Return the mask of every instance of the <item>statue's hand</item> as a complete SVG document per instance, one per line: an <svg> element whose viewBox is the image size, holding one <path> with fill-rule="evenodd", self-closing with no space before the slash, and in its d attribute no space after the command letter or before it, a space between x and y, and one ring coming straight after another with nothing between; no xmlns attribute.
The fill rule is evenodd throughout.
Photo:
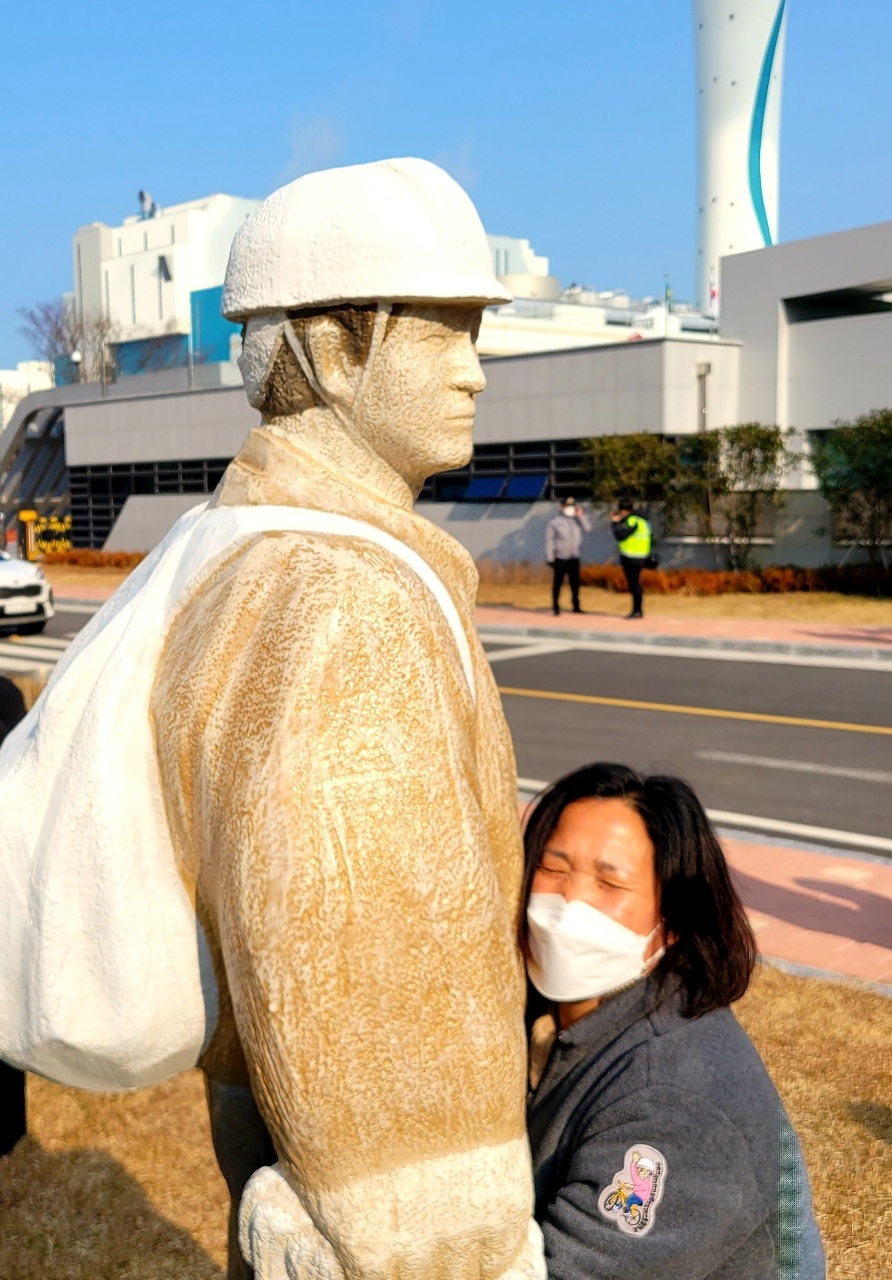
<svg viewBox="0 0 892 1280"><path fill-rule="evenodd" d="M263 1167L251 1177L242 1196L239 1212L239 1244L244 1258L255 1271L256 1280L344 1280L343 1272L331 1245L316 1227L299 1198L276 1167Z"/></svg>

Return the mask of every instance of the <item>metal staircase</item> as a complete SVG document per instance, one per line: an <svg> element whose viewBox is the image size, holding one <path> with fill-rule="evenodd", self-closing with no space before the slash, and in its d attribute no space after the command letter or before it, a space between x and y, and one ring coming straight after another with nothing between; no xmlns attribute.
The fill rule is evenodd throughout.
<svg viewBox="0 0 892 1280"><path fill-rule="evenodd" d="M62 387L29 395L21 401L7 426L0 435L0 531L5 542L6 529L14 525L19 510L29 508L37 511L40 516L63 518L70 514L70 490L64 443L64 416L66 393L72 389Z"/></svg>

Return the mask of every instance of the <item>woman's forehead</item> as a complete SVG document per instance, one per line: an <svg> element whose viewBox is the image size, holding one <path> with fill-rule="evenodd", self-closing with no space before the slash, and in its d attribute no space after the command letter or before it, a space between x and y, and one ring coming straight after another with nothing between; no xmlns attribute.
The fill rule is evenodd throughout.
<svg viewBox="0 0 892 1280"><path fill-rule="evenodd" d="M592 797L573 802L564 809L546 844L547 850L561 852L571 859L577 858L626 864L653 857L653 847L645 823L632 804L620 798Z"/></svg>

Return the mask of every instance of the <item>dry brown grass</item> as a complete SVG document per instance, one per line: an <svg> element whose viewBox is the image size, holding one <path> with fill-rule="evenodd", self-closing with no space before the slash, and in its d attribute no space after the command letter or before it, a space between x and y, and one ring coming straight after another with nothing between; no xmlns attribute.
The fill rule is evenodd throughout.
<svg viewBox="0 0 892 1280"><path fill-rule="evenodd" d="M201 1074L193 1070L160 1087L119 1095L97 1095L66 1089L34 1077L28 1077L29 1134L0 1165L0 1276L7 1280L220 1280L225 1272L228 1197L213 1158Z"/></svg>
<svg viewBox="0 0 892 1280"><path fill-rule="evenodd" d="M193 1071L161 1087L118 1096L84 1094L29 1078L30 1135L0 1165L0 1277L12 1280L221 1280L225 1263L227 1197L212 1154L200 1075ZM765 968L737 1011L772 1073L802 1141L809 1166L817 1210L828 1251L830 1280L876 1280L889 1275L888 1242L892 1227L892 1002L867 990L794 977Z"/></svg>
<svg viewBox="0 0 892 1280"><path fill-rule="evenodd" d="M828 1259L828 1280L878 1279L890 1276L889 1243L892 1229L892 1003L887 997L846 985L793 977L765 966L736 1011L766 1062L802 1143Z"/></svg>
<svg viewBox="0 0 892 1280"><path fill-rule="evenodd" d="M778 594L732 594L698 597L694 596L645 594L645 610L648 615L678 618L727 618L885 627L892 626L892 600L861 597L828 592ZM478 604L508 606L513 608L551 610L550 585L546 583L520 584L480 583L477 598ZM624 616L629 610L629 595L592 587L581 587L581 605L585 611L600 615ZM562 601L569 608L569 588L564 584Z"/></svg>
<svg viewBox="0 0 892 1280"><path fill-rule="evenodd" d="M45 686L45 681L33 676L16 674L9 677L22 693L24 699L26 710L30 710Z"/></svg>
<svg viewBox="0 0 892 1280"><path fill-rule="evenodd" d="M887 627L892 626L892 600L862 597L829 592L797 592L785 594L730 594L711 596L661 595L650 593L646 594L646 608L649 615L681 618L730 618ZM551 609L550 586L543 571L543 581L528 583L486 581L480 583L477 599L480 605L496 605L527 609ZM78 588L108 587L113 591L129 576L129 569L91 568L51 564L45 566L46 576L54 588L74 595ZM583 587L581 593L582 609L595 614L623 616L629 611L628 596L601 588ZM563 594L564 603L569 605L569 590L565 583Z"/></svg>
<svg viewBox="0 0 892 1280"><path fill-rule="evenodd" d="M88 568L67 565L45 564L43 568L47 578L54 590L65 589L70 595L79 587L108 587L114 590L129 576L130 570L117 568Z"/></svg>

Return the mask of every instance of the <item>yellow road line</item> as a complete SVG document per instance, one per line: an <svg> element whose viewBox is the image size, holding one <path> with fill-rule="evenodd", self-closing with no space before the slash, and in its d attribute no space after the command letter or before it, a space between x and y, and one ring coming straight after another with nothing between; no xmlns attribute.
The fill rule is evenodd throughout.
<svg viewBox="0 0 892 1280"><path fill-rule="evenodd" d="M653 702L610 697L499 686L499 692L504 695L614 707L655 712L791 726L879 735L892 736L892 727L798 717Z"/></svg>

